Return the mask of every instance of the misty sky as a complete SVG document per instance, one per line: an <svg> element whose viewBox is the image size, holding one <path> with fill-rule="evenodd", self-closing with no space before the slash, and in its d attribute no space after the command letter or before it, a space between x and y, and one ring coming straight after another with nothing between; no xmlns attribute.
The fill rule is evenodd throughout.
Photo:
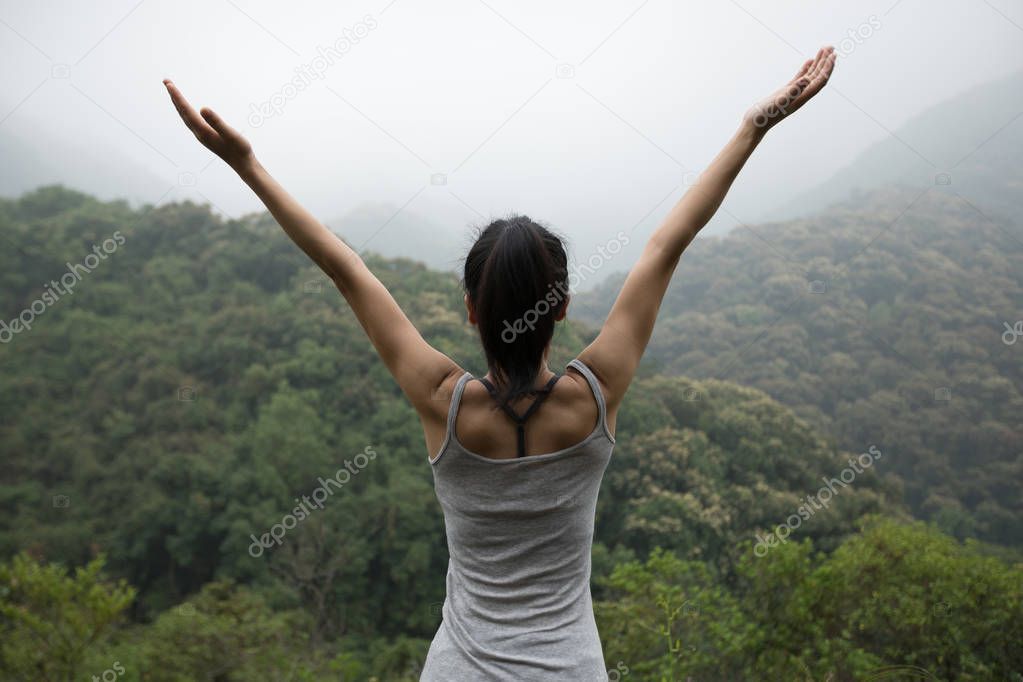
<svg viewBox="0 0 1023 682"><path fill-rule="evenodd" d="M842 54L832 86L808 108L773 132L741 178L715 228L756 219L779 198L812 187L927 107L980 83L1023 69L1023 0L812 2L723 1L686 4L659 0L605 3L472 0L337 2L246 0L108 0L89 2L0 2L0 130L43 146L86 141L117 174L147 170L164 183L136 201L205 200L232 217L260 207L234 175L190 137L167 100L160 79L171 76L196 106L210 105L249 136L265 166L324 220L332 219L368 202L387 204L462 228L469 223L518 210L570 235L578 255L622 230L645 236L683 191L686 173L700 170L733 132L744 110L786 80L820 44L834 43ZM281 94L297 73L316 67L317 50L354 35L350 48L269 116L256 117L259 104ZM431 184L434 174L446 174L446 185ZM843 42L852 30L869 37ZM401 240L385 229L377 239Z"/></svg>

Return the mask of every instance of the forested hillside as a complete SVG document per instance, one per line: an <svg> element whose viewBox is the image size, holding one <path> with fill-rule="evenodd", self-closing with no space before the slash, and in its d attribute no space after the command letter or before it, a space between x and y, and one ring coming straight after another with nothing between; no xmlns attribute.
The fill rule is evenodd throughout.
<svg viewBox="0 0 1023 682"><path fill-rule="evenodd" d="M113 669L118 680L414 680L438 622L448 556L419 423L336 291L264 214L228 222L189 202L134 209L52 186L0 204L0 318L0 678L15 680L87 679ZM808 277L739 241L707 244L687 258L653 351L667 369L709 379L662 376L649 368L630 391L618 420L618 443L598 505L592 586L611 679L857 679L887 666L915 666L940 679L1020 679L1023 571L1003 549L957 541L909 519L903 492L916 510L936 504L946 527L1016 542L1020 366L1007 346L999 356L997 316L1019 299L1019 252L990 234L972 241L950 205L937 205L924 217L946 226L925 236L904 225L919 265L897 265L881 239L841 274L828 265L835 256L854 257L865 218L854 209L837 212L827 240L812 220L768 237L815 255L810 278L828 281L827 293L798 296ZM369 257L369 262L429 341L473 372L484 370L456 279L413 262ZM792 296L796 311L818 325L807 332L781 322L758 344L750 331ZM593 330L571 321L556 334L554 363L561 365L585 345ZM961 326L936 333L897 298L900 291ZM930 367L937 356L951 375L915 374L904 365ZM952 400L931 404L937 386L952 386ZM821 436L814 423L843 437L839 448ZM737 384L756 385L797 408L802 417L760 391ZM305 497L318 502L299 515Z"/></svg>
<svg viewBox="0 0 1023 682"><path fill-rule="evenodd" d="M831 436L842 449L857 451L874 442L891 454L891 469L903 478L908 506L918 515L961 537L976 537L1016 547L1023 545L1023 349L1011 332L1023 315L1023 235L1017 226L983 216L963 198L931 191L921 197L915 190L888 190L871 194L808 218L741 229L724 239L699 239L684 256L665 301L648 354L664 374L721 379L759 388L789 407L820 432ZM594 323L602 319L618 279L595 292L577 297L576 314Z"/></svg>

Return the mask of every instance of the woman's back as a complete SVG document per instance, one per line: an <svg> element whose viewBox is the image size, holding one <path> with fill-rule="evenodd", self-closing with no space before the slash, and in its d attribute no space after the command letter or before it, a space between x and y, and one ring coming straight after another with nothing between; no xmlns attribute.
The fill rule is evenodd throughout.
<svg viewBox="0 0 1023 682"><path fill-rule="evenodd" d="M589 428L579 439L576 418L557 424L557 407L541 422L533 422L551 406L548 399L525 425L527 443L556 443L575 434L576 439L565 447L517 458L515 425L501 413L490 412L491 422L507 422L501 445L494 443L484 450L500 457L486 456L467 447L459 433L485 434L483 427L459 429L460 407L466 387L475 384L467 373L456 384L450 405L448 437L433 462L436 494L444 512L450 558L442 623L433 642L423 673L422 680L537 680L546 679L605 680L607 676L593 615L589 589L591 548L597 493L615 442L606 425L606 408L598 383L586 366L575 360L569 366L580 373L590 394L588 410L575 405L577 413L589 412ZM572 400L566 378L565 390L561 395L567 406Z"/></svg>
<svg viewBox="0 0 1023 682"><path fill-rule="evenodd" d="M578 371L567 371L556 383L540 408L528 418L525 427L527 455L555 452L580 442L592 432L598 419L598 407L586 378ZM480 381L468 381L461 398L455 427L458 442L471 452L495 459L517 458L516 430L514 422L497 409L493 398ZM513 411L523 414L529 409L532 399L511 403ZM613 423L609 426L613 433Z"/></svg>

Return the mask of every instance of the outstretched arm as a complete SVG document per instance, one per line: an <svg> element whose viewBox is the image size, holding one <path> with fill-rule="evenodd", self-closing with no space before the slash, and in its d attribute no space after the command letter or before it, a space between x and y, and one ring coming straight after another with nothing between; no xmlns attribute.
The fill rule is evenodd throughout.
<svg viewBox="0 0 1023 682"><path fill-rule="evenodd" d="M683 251L716 212L741 169L769 129L801 107L827 84L835 63L833 47L820 49L814 59L806 61L791 81L747 112L738 131L706 169L695 184L674 207L650 238L640 258L627 277L598 337L580 354L580 358L597 372L606 390L610 407L615 409L629 386L652 333L659 307Z"/></svg>
<svg viewBox="0 0 1023 682"><path fill-rule="evenodd" d="M165 79L165 84L174 105L186 125L201 143L224 160L256 194L288 235L334 282L351 307L385 364L409 399L424 419L446 406L432 398L448 377L460 373L458 366L449 358L429 345L421 336L384 286L367 267L359 255L299 204L258 162L248 141L208 107L197 113L172 82Z"/></svg>

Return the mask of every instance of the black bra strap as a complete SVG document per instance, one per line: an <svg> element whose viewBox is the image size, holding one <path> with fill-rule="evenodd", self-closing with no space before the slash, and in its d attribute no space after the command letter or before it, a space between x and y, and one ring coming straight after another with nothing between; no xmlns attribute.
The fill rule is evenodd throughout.
<svg viewBox="0 0 1023 682"><path fill-rule="evenodd" d="M517 457L525 457L525 432L524 427L526 420L536 412L542 402L547 398L556 382L560 379L561 375L555 374L548 382L543 389L532 391L537 396L524 414L518 415L508 404L503 404L502 408L516 424L517 438ZM479 379L493 399L497 400L497 391L493 384L485 378Z"/></svg>

